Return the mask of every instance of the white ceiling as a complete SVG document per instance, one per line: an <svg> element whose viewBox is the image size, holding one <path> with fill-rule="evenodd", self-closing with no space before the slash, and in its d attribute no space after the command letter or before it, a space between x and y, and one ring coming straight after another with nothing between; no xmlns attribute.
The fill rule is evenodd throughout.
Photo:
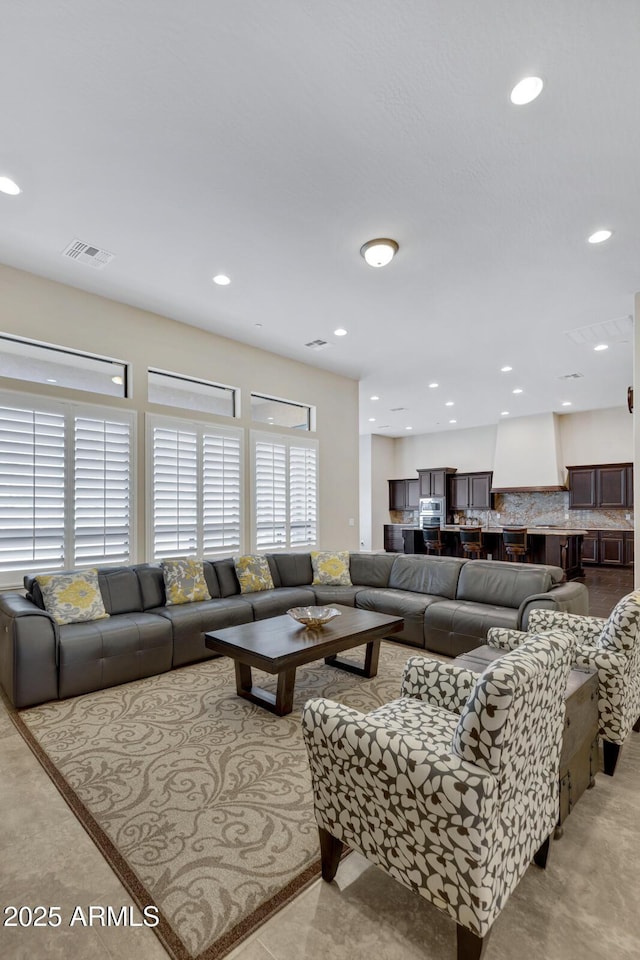
<svg viewBox="0 0 640 960"><path fill-rule="evenodd" d="M632 347L627 323L603 353L569 339L564 332L629 317L640 282L640 3L636 0L485 0L238 0L231 4L205 0L101 0L3 0L0 35L0 173L14 177L24 192L17 198L0 195L0 261L361 380L361 429L393 436L495 423L504 409L516 417L551 410L565 412L624 404L632 375ZM358 255L362 243L375 236L395 237L401 248L391 266L375 271ZM74 237L116 254L110 265L98 271L60 256ZM530 73L546 81L541 97L527 107L514 107L508 99L511 86ZM586 236L601 226L615 231L600 247L586 244ZM219 271L230 274L232 285L218 288L210 279ZM320 337L330 345L317 353L303 345ZM585 375L575 382L558 379L576 371ZM341 339L332 334L339 325L350 331Z"/></svg>

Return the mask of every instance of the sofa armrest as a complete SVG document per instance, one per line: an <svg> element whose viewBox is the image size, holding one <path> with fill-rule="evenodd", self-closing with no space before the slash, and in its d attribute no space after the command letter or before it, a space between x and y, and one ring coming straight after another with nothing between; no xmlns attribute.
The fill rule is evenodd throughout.
<svg viewBox="0 0 640 960"><path fill-rule="evenodd" d="M488 646L498 649L509 651L516 649L524 641L531 635L526 632L508 628L492 627L488 631L486 639Z"/></svg>
<svg viewBox="0 0 640 960"><path fill-rule="evenodd" d="M13 706L20 708L58 698L58 627L49 613L42 610L21 594L4 592L0 597L0 682Z"/></svg>
<svg viewBox="0 0 640 960"><path fill-rule="evenodd" d="M588 615L588 592L584 584L571 581L561 583L554 586L548 591L527 597L521 604L518 611L518 627L524 630L529 629L528 624L529 616L534 609L540 609L558 612L568 612L579 615Z"/></svg>
<svg viewBox="0 0 640 960"><path fill-rule="evenodd" d="M559 630L568 631L575 635L579 643L592 643L599 637L606 622L604 618L585 616L559 611L536 609L529 614L527 629L529 633L534 632L540 633L552 630Z"/></svg>
<svg viewBox="0 0 640 960"><path fill-rule="evenodd" d="M404 669L400 696L416 698L455 713L459 714L466 702L480 674L454 664L427 657L413 656L407 662Z"/></svg>

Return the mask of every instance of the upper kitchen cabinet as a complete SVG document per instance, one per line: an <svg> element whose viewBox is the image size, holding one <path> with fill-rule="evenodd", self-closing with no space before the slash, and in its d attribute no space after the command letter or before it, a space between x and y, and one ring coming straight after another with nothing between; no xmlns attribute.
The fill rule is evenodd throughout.
<svg viewBox="0 0 640 960"><path fill-rule="evenodd" d="M402 480L389 480L389 509L397 511L418 509L419 503L419 479L404 479Z"/></svg>
<svg viewBox="0 0 640 960"><path fill-rule="evenodd" d="M633 464L606 464L568 467L569 479L569 507L576 509L607 508L625 508L633 505Z"/></svg>
<svg viewBox="0 0 640 960"><path fill-rule="evenodd" d="M445 467L427 470L418 470L419 482L419 497L447 497L447 477L456 473L456 468Z"/></svg>
<svg viewBox="0 0 640 960"><path fill-rule="evenodd" d="M466 474L456 474L450 477L449 482L450 487L449 492L448 509L453 510L462 510L466 509L487 510L491 508L491 496L492 472L478 472Z"/></svg>

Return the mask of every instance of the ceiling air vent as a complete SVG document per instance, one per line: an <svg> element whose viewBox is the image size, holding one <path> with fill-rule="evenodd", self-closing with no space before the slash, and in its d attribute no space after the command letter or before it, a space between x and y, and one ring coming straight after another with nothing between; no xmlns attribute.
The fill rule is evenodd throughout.
<svg viewBox="0 0 640 960"><path fill-rule="evenodd" d="M603 342L614 343L627 342L632 339L633 331L633 321L630 314L620 318L596 323L588 326L565 331L565 336L574 343L592 345Z"/></svg>
<svg viewBox="0 0 640 960"><path fill-rule="evenodd" d="M563 380L576 380L584 377L583 373L575 372L568 374L559 376L558 379Z"/></svg>
<svg viewBox="0 0 640 960"><path fill-rule="evenodd" d="M409 408L401 407L397 407L395 408L390 408L390 412L402 412L407 410Z"/></svg>
<svg viewBox="0 0 640 960"><path fill-rule="evenodd" d="M305 346L311 349L316 350L321 350L329 346L328 342L321 339L316 339L305 344Z"/></svg>
<svg viewBox="0 0 640 960"><path fill-rule="evenodd" d="M97 269L101 269L109 263L114 257L114 255L106 251L75 239L62 251L62 255L79 262Z"/></svg>

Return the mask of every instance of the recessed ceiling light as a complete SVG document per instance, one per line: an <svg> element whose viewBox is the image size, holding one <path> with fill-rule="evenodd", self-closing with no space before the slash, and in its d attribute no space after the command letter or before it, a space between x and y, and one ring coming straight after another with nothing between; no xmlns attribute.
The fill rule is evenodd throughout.
<svg viewBox="0 0 640 960"><path fill-rule="evenodd" d="M372 395L370 398L370 400L375 401L380 399L379 396L375 395Z"/></svg>
<svg viewBox="0 0 640 960"><path fill-rule="evenodd" d="M11 179L5 176L0 176L0 192L14 196L21 193L20 187Z"/></svg>
<svg viewBox="0 0 640 960"><path fill-rule="evenodd" d="M433 389L438 387L439 385L438 383L434 382L429 384L429 388Z"/></svg>
<svg viewBox="0 0 640 960"><path fill-rule="evenodd" d="M608 344L599 344L594 347L594 351L603 351L607 349L608 349Z"/></svg>
<svg viewBox="0 0 640 960"><path fill-rule="evenodd" d="M57 383L57 380L55 379L47 378L46 382L49 383Z"/></svg>
<svg viewBox="0 0 640 960"><path fill-rule="evenodd" d="M452 401L448 401L444 404L449 407L454 405L454 402Z"/></svg>
<svg viewBox="0 0 640 960"><path fill-rule="evenodd" d="M369 422L375 422L376 420L376 418L374 417L370 417L369 419L368 417Z"/></svg>
<svg viewBox="0 0 640 960"><path fill-rule="evenodd" d="M512 391L513 393L514 394L520 394L524 391L520 388L516 388Z"/></svg>
<svg viewBox="0 0 640 960"><path fill-rule="evenodd" d="M455 419L450 419L449 422L451 424L453 424L457 423L457 420Z"/></svg>
<svg viewBox="0 0 640 960"><path fill-rule="evenodd" d="M339 337L347 335L347 330L343 328L336 328L338 329L334 330L334 335Z"/></svg>
<svg viewBox="0 0 640 960"><path fill-rule="evenodd" d="M501 368L501 372L509 372L513 370L512 366L506 365Z"/></svg>
<svg viewBox="0 0 640 960"><path fill-rule="evenodd" d="M231 282L230 278L226 275L223 274L219 274L213 277L213 282L219 285L229 285Z"/></svg>
<svg viewBox="0 0 640 960"><path fill-rule="evenodd" d="M510 96L511 102L517 105L524 105L529 103L538 97L543 88L543 82L541 78L533 76L525 78L515 85L511 92Z"/></svg>
<svg viewBox="0 0 640 960"><path fill-rule="evenodd" d="M406 425L405 430L409 431L413 429L413 427L411 426L407 426Z"/></svg>
<svg viewBox="0 0 640 960"><path fill-rule="evenodd" d="M112 382L117 385L122 385L123 383L123 377L119 375L116 375L111 378Z"/></svg>
<svg viewBox="0 0 640 960"><path fill-rule="evenodd" d="M274 417L267 417L267 421L270 422L274 422Z"/></svg>
<svg viewBox="0 0 640 960"><path fill-rule="evenodd" d="M509 415L509 411L502 411L501 414L501 416L507 416Z"/></svg>
<svg viewBox="0 0 640 960"><path fill-rule="evenodd" d="M394 240L386 238L379 238L367 242L360 248L360 252L368 265L378 268L389 264L395 255L399 248L398 243Z"/></svg>
<svg viewBox="0 0 640 960"><path fill-rule="evenodd" d="M612 231L607 229L601 229L591 234L588 238L588 242L592 244L598 244L603 242L609 239L612 235Z"/></svg>
<svg viewBox="0 0 640 960"><path fill-rule="evenodd" d="M564 401L563 403L562 401L562 406L568 406L572 405L572 402L570 401Z"/></svg>

